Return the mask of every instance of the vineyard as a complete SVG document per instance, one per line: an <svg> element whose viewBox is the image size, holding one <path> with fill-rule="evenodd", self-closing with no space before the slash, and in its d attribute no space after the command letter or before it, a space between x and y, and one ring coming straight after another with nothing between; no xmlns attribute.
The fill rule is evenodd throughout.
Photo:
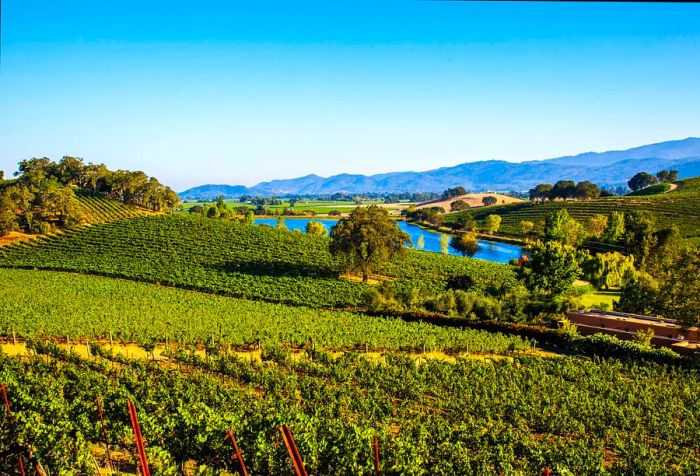
<svg viewBox="0 0 700 476"><path fill-rule="evenodd" d="M438 351L455 354L465 351L483 353L505 353L511 350L528 350L529 343L519 337L511 337L480 331L445 328L422 323L410 323L394 318L381 318L340 311L323 311L271 303L259 303L238 299L115 279L64 273L0 269L0 285L5 291L0 297L0 313L4 316L0 333L5 336L26 337L57 336L75 341L113 338L125 342L175 342L198 345L215 343L229 348L244 349L272 346L282 344L296 348L310 346L331 350L359 349L373 351Z"/></svg>
<svg viewBox="0 0 700 476"><path fill-rule="evenodd" d="M300 358L292 359L283 347L264 352L262 362L225 354L202 358L184 349L172 349L168 363L136 361L113 354L108 347L91 346L93 358L82 358L51 343L33 342L34 356L19 358L0 353L0 382L4 383L12 414L0 417L0 455L30 453L52 475L63 472L95 474L111 462L116 469L133 472L138 459L127 407L130 400L135 402L149 466L157 474L203 474L239 471L231 442L224 438L229 430L234 433L249 474L292 474L292 464L280 436L280 427L288 424L309 474L375 474L372 442L375 436L383 474L539 474L550 470L554 474L697 474L700 470L700 395L697 391L698 371L669 367L567 357L555 359L522 356L495 360L460 358L455 364L437 360L416 361L400 354L387 354L382 361L369 360L359 353L347 352L338 357L310 349ZM11 472L17 469L17 458L0 459L0 471Z"/></svg>
<svg viewBox="0 0 700 476"><path fill-rule="evenodd" d="M559 201L540 203L528 202L485 207L474 210L472 214L476 220L484 220L490 213L502 216L500 231L511 234L522 234L520 221L530 221L534 223L536 232L542 232L543 224L547 215L565 207L573 218L582 222L596 214L609 214L615 211L623 212L642 211L649 211L655 216L658 226L664 228L676 224L683 237L691 239L700 239L700 177L683 181L677 190L656 195L638 196L608 197L582 201ZM459 213L454 213L446 217L446 222L455 222Z"/></svg>
<svg viewBox="0 0 700 476"><path fill-rule="evenodd" d="M0 413L0 473L20 474L19 461L33 474L35 466L53 474L149 474L141 462L147 460L152 475L243 474L239 457L249 474L293 474L290 434L309 475L377 474L421 475L484 474L700 474L700 371L689 359L643 357L655 351L629 343L629 352L609 339L579 338L567 349L594 357L556 355L536 350L522 337L356 313L368 286L338 276L338 264L328 252L328 238L189 215L136 216L87 226L1 248L0 262L0 378L6 410ZM379 274L401 291L420 287L437 294L453 280L471 282L470 292L482 294L517 282L510 266L408 249L400 262L384 265ZM128 353L138 345L143 361Z"/></svg>
<svg viewBox="0 0 700 476"><path fill-rule="evenodd" d="M118 201L94 195L84 194L78 194L78 201L84 221L88 223L98 223L147 215L153 212L149 212L134 206L126 205Z"/></svg>
<svg viewBox="0 0 700 476"><path fill-rule="evenodd" d="M34 268L69 271L125 278L258 300L316 307L344 307L357 305L362 298L363 288L359 283L339 278L336 263L327 250L327 238L199 217L173 215L134 218L79 228L57 235L4 247L0 252L0 267ZM408 250L400 266L388 264L379 273L395 278L398 286L421 286L433 292L443 291L448 279L454 276L469 276L475 284L475 291L490 285L501 285L515 280L514 273L507 266L451 256Z"/></svg>

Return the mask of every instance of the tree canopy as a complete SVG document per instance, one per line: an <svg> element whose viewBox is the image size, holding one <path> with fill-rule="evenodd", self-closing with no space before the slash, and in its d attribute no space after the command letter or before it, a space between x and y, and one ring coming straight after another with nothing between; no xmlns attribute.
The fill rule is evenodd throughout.
<svg viewBox="0 0 700 476"><path fill-rule="evenodd" d="M502 220L501 216L495 214L491 214L486 217L485 222L484 229L488 234L492 234L497 232L500 226Z"/></svg>
<svg viewBox="0 0 700 476"><path fill-rule="evenodd" d="M549 240L556 241L570 245L578 245L585 239L586 233L582 225L572 218L570 216L565 208L563 208L555 212L550 213L546 218L544 231L545 237Z"/></svg>
<svg viewBox="0 0 700 476"><path fill-rule="evenodd" d="M580 199L592 199L600 197L601 193L601 190L599 186L589 181L582 181L577 183L575 189L574 194L575 198Z"/></svg>
<svg viewBox="0 0 700 476"><path fill-rule="evenodd" d="M367 207L358 207L346 218L340 219L337 224L331 229L329 250L332 254L340 258L345 269L352 271L359 271L362 275L363 282L367 282L370 273L383 263L392 260L405 251L403 244L409 239L409 235L400 230L396 223L390 218L386 209L374 205Z"/></svg>
<svg viewBox="0 0 700 476"><path fill-rule="evenodd" d="M573 246L554 241L545 242L537 241L530 248L531 258L519 269L525 284L531 291L537 291L551 297L567 292L581 273L581 265L584 255L576 250Z"/></svg>
<svg viewBox="0 0 700 476"><path fill-rule="evenodd" d="M466 189L462 186L456 186L458 187L450 188L446 189L442 194L442 198L445 200L458 196L465 195L468 193Z"/></svg>
<svg viewBox="0 0 700 476"><path fill-rule="evenodd" d="M306 226L306 233L312 235L316 235L318 236L326 234L326 229L323 223L314 221L309 221Z"/></svg>
<svg viewBox="0 0 700 476"><path fill-rule="evenodd" d="M656 176L659 182L666 183L676 181L678 177L678 170L662 170L657 172Z"/></svg>
<svg viewBox="0 0 700 476"><path fill-rule="evenodd" d="M496 204L498 200L497 199L496 197L492 196L489 195L482 198L482 202L484 206L491 206Z"/></svg>
<svg viewBox="0 0 700 476"><path fill-rule="evenodd" d="M460 211L469 208L469 204L463 200L460 200L462 199L451 202L450 207L450 211L454 212L456 211Z"/></svg>
<svg viewBox="0 0 700 476"><path fill-rule="evenodd" d="M81 221L81 216L76 194L94 194L108 197L132 205L148 208L155 211L170 210L180 206L180 200L176 193L153 178L140 171L129 171L123 170L111 171L103 164L85 164L81 158L65 156L58 162L53 162L47 157L19 161L16 181L5 184L0 202L3 225L1 231L5 233L12 229L20 229L26 232L44 232L54 227L60 228L73 225Z"/></svg>
<svg viewBox="0 0 700 476"><path fill-rule="evenodd" d="M530 200L534 201L539 200L543 202L548 199L549 199L553 188L551 184L541 183L543 184L539 184L528 192Z"/></svg>
<svg viewBox="0 0 700 476"><path fill-rule="evenodd" d="M646 172L639 172L632 177L628 182L628 185L631 190L636 191L640 190L649 186L658 183L657 178L650 174Z"/></svg>
<svg viewBox="0 0 700 476"><path fill-rule="evenodd" d="M463 233L460 233L453 237L450 242L451 246L459 251L463 256L467 256L472 257L478 250L478 242L477 238L476 233L472 232L467 232Z"/></svg>
<svg viewBox="0 0 700 476"><path fill-rule="evenodd" d="M550 195L551 199L561 198L565 200L576 196L576 185L574 181L568 180L561 180L556 182L552 188Z"/></svg>

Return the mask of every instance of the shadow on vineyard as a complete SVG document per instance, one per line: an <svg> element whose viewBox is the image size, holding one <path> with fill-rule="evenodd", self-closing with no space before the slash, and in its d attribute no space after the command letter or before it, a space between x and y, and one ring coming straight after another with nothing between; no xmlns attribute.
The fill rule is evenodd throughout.
<svg viewBox="0 0 700 476"><path fill-rule="evenodd" d="M338 269L331 267L325 267L321 265L314 266L309 264L301 263L295 263L285 262L271 259L269 260L243 260L225 263L217 263L209 266L212 270L232 273L242 273L255 276L290 277L336 278L338 277Z"/></svg>

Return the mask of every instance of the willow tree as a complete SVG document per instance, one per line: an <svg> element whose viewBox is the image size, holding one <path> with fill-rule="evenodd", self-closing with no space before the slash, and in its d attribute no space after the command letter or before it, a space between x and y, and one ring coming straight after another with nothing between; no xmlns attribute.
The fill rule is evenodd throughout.
<svg viewBox="0 0 700 476"><path fill-rule="evenodd" d="M409 235L400 230L396 223L390 219L387 210L373 205L368 207L358 207L346 218L342 219L331 229L329 251L335 256L339 257L345 270L361 273L363 282L367 283L370 273L386 262L390 262L405 251L403 244L409 239Z"/></svg>

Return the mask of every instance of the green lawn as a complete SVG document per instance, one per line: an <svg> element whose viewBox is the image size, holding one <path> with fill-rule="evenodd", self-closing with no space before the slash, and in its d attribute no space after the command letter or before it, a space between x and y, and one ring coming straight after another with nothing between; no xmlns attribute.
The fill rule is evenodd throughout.
<svg viewBox="0 0 700 476"><path fill-rule="evenodd" d="M614 301L618 300L620 296L620 292L617 290L613 290L607 291L602 290L586 294L581 297L582 305L586 308L601 308L600 304L604 303L608 305L608 309L612 310Z"/></svg>

